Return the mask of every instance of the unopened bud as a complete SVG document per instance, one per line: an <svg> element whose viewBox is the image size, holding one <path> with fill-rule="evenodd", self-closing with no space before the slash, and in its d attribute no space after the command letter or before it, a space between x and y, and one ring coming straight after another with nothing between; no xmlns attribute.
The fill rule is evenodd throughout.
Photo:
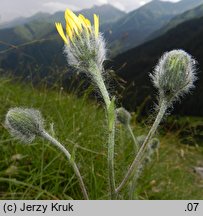
<svg viewBox="0 0 203 216"><path fill-rule="evenodd" d="M6 116L5 125L6 127L9 131L11 135L20 140L26 142L32 142L35 138L35 136L40 134L44 130L43 125L43 120L41 114L38 110L25 108L11 108L8 112Z"/></svg>
<svg viewBox="0 0 203 216"><path fill-rule="evenodd" d="M155 87L158 88L160 97L163 98L169 102L170 102L188 92L193 86L194 88L194 82L196 79L196 74L195 69L196 61L189 54L182 50L173 50L169 52L167 52L162 56L157 65L153 74L150 74L152 80Z"/></svg>
<svg viewBox="0 0 203 216"><path fill-rule="evenodd" d="M160 143L159 139L155 138L153 138L150 143L150 147L152 150L153 151L154 151L159 148L160 144Z"/></svg>
<svg viewBox="0 0 203 216"><path fill-rule="evenodd" d="M117 119L120 123L126 126L130 124L131 116L129 112L125 109L122 107L117 109L116 108Z"/></svg>

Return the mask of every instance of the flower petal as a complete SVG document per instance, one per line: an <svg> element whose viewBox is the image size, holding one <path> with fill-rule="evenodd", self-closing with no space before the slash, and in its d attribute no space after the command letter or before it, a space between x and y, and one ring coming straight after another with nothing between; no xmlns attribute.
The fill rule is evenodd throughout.
<svg viewBox="0 0 203 216"><path fill-rule="evenodd" d="M89 19L85 18L85 22L88 28L91 29L91 23Z"/></svg>
<svg viewBox="0 0 203 216"><path fill-rule="evenodd" d="M64 33L64 31L62 27L62 24L60 23L55 23L56 28L59 34L67 45L68 43L68 42L67 38Z"/></svg>
<svg viewBox="0 0 203 216"><path fill-rule="evenodd" d="M66 22L66 26L67 24L70 28L73 34L75 32L79 37L79 31L78 27L70 16L66 13L65 16Z"/></svg>
<svg viewBox="0 0 203 216"><path fill-rule="evenodd" d="M86 22L86 18L81 14L79 14L78 18L79 18L81 23L83 27L86 31L87 33L88 38L89 36L89 29L90 31L89 27Z"/></svg>
<svg viewBox="0 0 203 216"><path fill-rule="evenodd" d="M81 14L80 13L78 17L82 25L86 30L88 26L86 24L86 18Z"/></svg>
<svg viewBox="0 0 203 216"><path fill-rule="evenodd" d="M82 31L82 27L79 19L71 10L67 9L66 8L65 15L66 22L70 22L70 18L72 21L72 23L74 23L76 28L81 31Z"/></svg>
<svg viewBox="0 0 203 216"><path fill-rule="evenodd" d="M70 40L73 41L73 33L71 28L69 24L70 23L66 23L66 32Z"/></svg>
<svg viewBox="0 0 203 216"><path fill-rule="evenodd" d="M94 16L94 22L95 36L98 37L99 35L99 18L95 13Z"/></svg>

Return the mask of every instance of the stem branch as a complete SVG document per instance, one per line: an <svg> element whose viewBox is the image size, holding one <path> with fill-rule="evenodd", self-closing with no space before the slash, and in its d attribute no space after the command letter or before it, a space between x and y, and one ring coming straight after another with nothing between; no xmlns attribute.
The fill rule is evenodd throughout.
<svg viewBox="0 0 203 216"><path fill-rule="evenodd" d="M65 147L59 142L45 131L44 130L41 134L41 136L45 138L45 139L49 141L63 152L69 161L78 179L83 195L86 200L90 199L88 197L88 196L83 180L79 170L76 164L71 157L71 155Z"/></svg>
<svg viewBox="0 0 203 216"><path fill-rule="evenodd" d="M127 128L132 138L133 139L135 152L137 151L139 146L138 145L138 141L136 137L135 137L131 127L129 123L127 126Z"/></svg>
<svg viewBox="0 0 203 216"><path fill-rule="evenodd" d="M129 180L131 177L136 167L138 167L141 161L143 155L151 138L152 138L158 127L164 115L167 108L167 104L165 100L163 100L160 106L160 108L156 118L148 134L138 152L134 160L128 170L123 180L120 185L116 188L116 193L119 193L123 188Z"/></svg>

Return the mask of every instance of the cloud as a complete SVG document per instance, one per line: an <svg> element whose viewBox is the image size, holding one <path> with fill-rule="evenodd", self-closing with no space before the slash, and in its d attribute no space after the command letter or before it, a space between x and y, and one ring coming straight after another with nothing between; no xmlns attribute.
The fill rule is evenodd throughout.
<svg viewBox="0 0 203 216"><path fill-rule="evenodd" d="M93 0L95 1L89 0L0 0L1 1L0 14L0 22L4 22L15 18L21 16L31 16L39 11L53 13L57 11L64 11L67 7L73 10L79 10L92 7L94 5L111 4L121 10L124 10L128 12L134 10L139 7L146 3L147 3L151 0ZM161 0L163 1L167 1L176 2L179 0Z"/></svg>
<svg viewBox="0 0 203 216"><path fill-rule="evenodd" d="M68 4L57 2L45 2L47 3L43 3L42 8L43 6L43 9L50 12L51 13L58 11L62 11L67 8L68 8L75 11L75 10L79 10L80 8L72 4Z"/></svg>
<svg viewBox="0 0 203 216"><path fill-rule="evenodd" d="M139 2L140 6L141 6L147 3L145 2L147 1L141 1Z"/></svg>
<svg viewBox="0 0 203 216"><path fill-rule="evenodd" d="M97 0L98 3L103 4L108 4L108 0Z"/></svg>
<svg viewBox="0 0 203 216"><path fill-rule="evenodd" d="M181 0L179 0L169 0L172 2L177 2ZM168 0L161 0L164 1L170 1Z"/></svg>
<svg viewBox="0 0 203 216"><path fill-rule="evenodd" d="M122 4L122 3L117 1L113 1L111 4L117 8L124 11L126 10L126 6L125 8L124 4Z"/></svg>

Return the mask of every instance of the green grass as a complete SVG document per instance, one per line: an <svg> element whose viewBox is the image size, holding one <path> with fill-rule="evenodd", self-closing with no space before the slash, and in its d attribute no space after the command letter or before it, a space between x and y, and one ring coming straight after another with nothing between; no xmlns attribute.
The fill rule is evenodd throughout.
<svg viewBox="0 0 203 216"><path fill-rule="evenodd" d="M7 110L11 107L32 107L40 110L44 118L47 131L53 134L51 127L52 122L54 129L54 136L66 146L75 158L88 189L90 199L108 199L107 152L107 138L105 113L101 105L91 101L85 96L78 98L73 95L64 93L60 90L47 90L46 88L34 89L31 85L16 84L3 78L0 82L0 120L2 123L0 129L0 199L83 199L77 180L64 155L49 143L39 138L35 140L32 144L24 144L13 139L6 130L3 123ZM198 174L194 173L193 168L196 166L203 166L203 146L201 140L194 140L192 145L185 144L180 135L182 129L172 130L166 129L160 130L159 138L161 143L161 147L154 157L152 161L146 168L140 178L136 193L139 199L203 199L203 181ZM133 144L131 139L126 130L120 125L118 125L116 131L117 138L116 143L115 166L116 174L116 184L120 182L128 166L133 159ZM134 115L132 125L136 135L147 133L142 124L136 124ZM128 199L128 187L121 194L120 198L124 199ZM198 118L201 123L202 119Z"/></svg>

